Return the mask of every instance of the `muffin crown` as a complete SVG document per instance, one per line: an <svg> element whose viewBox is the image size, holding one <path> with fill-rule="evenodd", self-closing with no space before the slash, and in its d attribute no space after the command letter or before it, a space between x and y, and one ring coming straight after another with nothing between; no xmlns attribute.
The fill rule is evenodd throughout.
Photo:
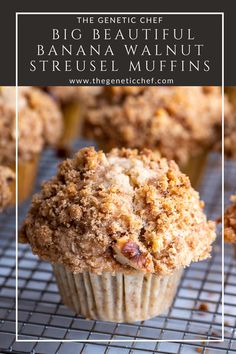
<svg viewBox="0 0 236 354"><path fill-rule="evenodd" d="M191 261L198 261L208 257L211 250L211 244L215 238L214 223L207 220L202 210L203 204L199 199L198 193L192 189L189 178L182 174L174 162L161 158L156 154L148 150L141 151L125 149L114 149L106 155L101 151L96 152L93 148L85 148L78 152L73 159L67 160L60 165L56 176L42 186L42 191L34 197L30 211L21 231L21 241L30 243L33 251L42 258L57 263L62 263L74 272L90 271L96 273L121 271L127 273L140 271L145 273L168 274L179 268L189 265Z"/></svg>
<svg viewBox="0 0 236 354"><path fill-rule="evenodd" d="M37 88L29 87L20 87L18 91L18 110L19 114L18 125L19 138L18 142L19 160L29 160L36 154L40 153L45 144L55 145L59 140L61 136L63 126L61 113L57 105L50 96ZM2 87L0 90L0 163L6 164L10 164L14 163L15 159L16 129L16 109L15 111L16 89L13 87Z"/></svg>

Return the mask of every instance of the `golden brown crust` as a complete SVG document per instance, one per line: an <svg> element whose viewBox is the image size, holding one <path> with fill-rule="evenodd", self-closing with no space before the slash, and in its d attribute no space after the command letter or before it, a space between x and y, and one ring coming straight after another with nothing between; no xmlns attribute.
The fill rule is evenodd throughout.
<svg viewBox="0 0 236 354"><path fill-rule="evenodd" d="M58 263L62 263L74 272L89 271L98 273L119 271L126 272L140 271L161 274L168 274L179 268L189 265L191 261L198 261L209 257L211 245L215 238L215 226L213 222L208 222L202 210L203 204L199 199L198 193L191 188L189 178L182 174L176 164L172 161L168 162L149 150L144 150L139 153L135 150L123 149L114 149L109 154L105 154L101 151L97 152L92 148L85 148L78 152L73 159L64 161L59 167L57 175L42 186L42 191L33 198L32 206L21 231L21 241L30 243L33 251L43 259Z"/></svg>
<svg viewBox="0 0 236 354"><path fill-rule="evenodd" d="M232 204L226 209L226 210L224 218L224 238L226 242L229 242L236 243L236 195L235 195L231 197Z"/></svg>
<svg viewBox="0 0 236 354"><path fill-rule="evenodd" d="M62 118L61 113L56 104L50 96L36 88L28 87L20 87L18 91L19 123L18 127L19 135L19 160L29 160L36 154L40 153L45 144L55 145L58 141L62 132ZM14 87L1 87L0 92L0 163L10 165L15 162L16 127L16 114L15 107L16 91Z"/></svg>
<svg viewBox="0 0 236 354"><path fill-rule="evenodd" d="M0 212L6 207L8 206L12 199L12 194L10 186L13 181L14 181L15 177L15 176L12 170L6 167L2 166L0 166Z"/></svg>
<svg viewBox="0 0 236 354"><path fill-rule="evenodd" d="M169 159L173 159L181 163L185 163L190 155L196 154L203 149L210 148L217 138L216 129L221 122L221 90L217 87L137 87L139 88L122 87L116 88L105 88L104 93L98 97L96 107L87 111L85 125L85 134L90 138L95 138L101 145L105 144L106 148L116 147L143 148L145 147L160 150L161 154Z"/></svg>

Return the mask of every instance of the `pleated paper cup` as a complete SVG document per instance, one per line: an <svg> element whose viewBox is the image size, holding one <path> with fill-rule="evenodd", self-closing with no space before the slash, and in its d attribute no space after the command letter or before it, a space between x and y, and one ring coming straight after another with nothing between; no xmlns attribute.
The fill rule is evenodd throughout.
<svg viewBox="0 0 236 354"><path fill-rule="evenodd" d="M207 162L209 155L209 151L207 150L202 152L195 156L191 157L187 163L181 166L180 164L180 170L184 173L190 178L191 184L193 188L198 188L202 180L207 163Z"/></svg>
<svg viewBox="0 0 236 354"><path fill-rule="evenodd" d="M40 155L35 155L31 160L23 161L19 161L18 166L18 202L20 203L27 199L32 193L34 187L35 181L37 174ZM16 196L16 181L13 182L11 186L13 198L12 196L12 204L15 204ZM14 165L10 166L13 171L16 171L16 167L17 166Z"/></svg>
<svg viewBox="0 0 236 354"><path fill-rule="evenodd" d="M236 87L230 86L226 87L225 86L225 91L228 96L230 102L233 104L235 110L236 108Z"/></svg>
<svg viewBox="0 0 236 354"><path fill-rule="evenodd" d="M65 145L69 144L79 137L81 136L82 123L83 113L83 108L80 102L74 102L72 103L66 104L62 107L64 122L64 130L61 141L61 145Z"/></svg>
<svg viewBox="0 0 236 354"><path fill-rule="evenodd" d="M74 273L66 269L63 265L55 264L53 267L61 296L64 304L71 308L76 313L83 316L88 319L92 319L115 322L133 322L146 320L162 314L168 310L172 303L182 274L182 269L174 272L171 276L160 276L152 274L146 274L139 272L132 274L117 273L114 275L107 273L100 275L88 272L78 273Z"/></svg>

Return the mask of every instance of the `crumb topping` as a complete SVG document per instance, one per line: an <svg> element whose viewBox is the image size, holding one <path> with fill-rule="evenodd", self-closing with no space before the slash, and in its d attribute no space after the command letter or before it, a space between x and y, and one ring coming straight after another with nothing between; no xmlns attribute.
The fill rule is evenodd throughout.
<svg viewBox="0 0 236 354"><path fill-rule="evenodd" d="M57 175L42 186L42 191L34 197L31 208L25 221L20 234L21 241L30 243L33 251L43 259L58 263L62 263L75 272L89 271L98 273L122 271L127 273L137 271L148 272L160 274L170 274L175 270L189 265L191 261L198 261L209 257L211 250L211 245L215 238L215 223L207 221L203 211L203 202L199 200L199 195L191 186L188 177L181 173L175 162L167 160L148 150L113 149L110 153L106 154L101 151L96 152L93 148L86 148L79 151L74 158L64 161L59 167Z"/></svg>
<svg viewBox="0 0 236 354"><path fill-rule="evenodd" d="M11 185L15 178L15 176L12 170L6 167L2 166L0 166L0 211L2 211L10 202L12 198Z"/></svg>
<svg viewBox="0 0 236 354"><path fill-rule="evenodd" d="M201 149L211 147L218 137L216 130L221 122L221 92L219 87L199 87L117 87L105 88L102 94L97 97L96 107L92 107L87 111L85 119L85 135L90 138L95 138L100 144L104 144L109 149L113 147L144 148L158 149L163 156L181 163L185 163L191 155L197 154Z"/></svg>
<svg viewBox="0 0 236 354"><path fill-rule="evenodd" d="M236 195L232 195L231 198L232 203L226 210L224 218L224 237L226 242L229 242L236 243Z"/></svg>
<svg viewBox="0 0 236 354"><path fill-rule="evenodd" d="M36 88L28 87L20 87L18 91L18 104L19 110L18 128L19 136L19 159L26 160L30 159L36 154L40 153L45 144L55 145L61 136L63 127L62 124L62 117L60 111L55 103L50 96ZM15 108L16 96L16 89L13 87L0 87L0 163L8 165L14 163L15 159L16 129L16 112Z"/></svg>

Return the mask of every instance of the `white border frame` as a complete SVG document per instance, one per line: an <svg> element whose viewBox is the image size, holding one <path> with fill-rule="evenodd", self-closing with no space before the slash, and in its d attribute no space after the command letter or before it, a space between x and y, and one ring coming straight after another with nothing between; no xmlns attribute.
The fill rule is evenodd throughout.
<svg viewBox="0 0 236 354"><path fill-rule="evenodd" d="M18 138L18 17L20 15L221 15L222 33L222 46L221 50L222 54L222 129L222 201L222 231L224 228L224 12L104 12L95 12L97 13L89 12L16 12L15 22L16 28L16 45L15 50L16 58L16 78L15 82L16 86L16 134ZM224 265L224 239L222 236L222 285L221 304L222 306L221 339L182 339L184 340L176 339L136 339L132 340L126 339L109 339L111 340L101 339L94 340L86 339L81 340L71 339L43 339L35 340L19 339L18 334L18 173L16 167L16 290L15 294L16 298L16 310L15 332L16 342L36 343L41 342L56 342L60 343L65 342L81 342L90 343L103 342L109 344L113 342L156 342L197 343L224 342ZM16 166L18 166L18 139L16 140Z"/></svg>

